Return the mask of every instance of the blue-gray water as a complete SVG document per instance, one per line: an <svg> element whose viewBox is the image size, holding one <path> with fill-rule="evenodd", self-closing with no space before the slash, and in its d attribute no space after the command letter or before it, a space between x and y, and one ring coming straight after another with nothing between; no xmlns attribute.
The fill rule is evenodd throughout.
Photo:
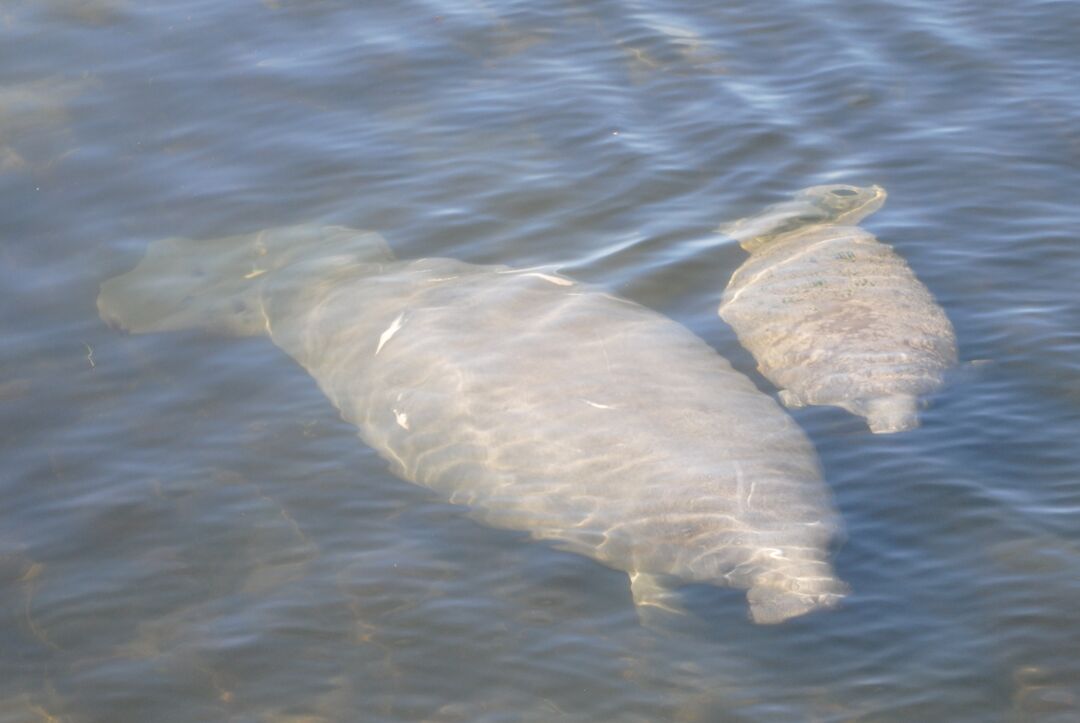
<svg viewBox="0 0 1080 723"><path fill-rule="evenodd" d="M1071 721L1080 719L1080 154L1080 4L1068 1L834 1L436 0L387 3L338 0L0 0L0 721ZM173 234L204 239L311 220L380 230L402 259L430 255L518 266L549 264L659 310L691 328L772 393L715 312L724 285L745 254L711 230L817 182L880 183L890 193L886 207L863 224L906 258L955 323L962 363L910 433L874 437L860 419L829 408L794 413L816 446L847 532L835 566L854 591L841 607L769 628L750 624L741 591L690 589L691 620L668 632L638 626L623 573L470 520L465 511L391 476L295 364L265 339L226 340L193 333L126 337L98 320L94 302L99 282L134 265L150 241Z"/></svg>

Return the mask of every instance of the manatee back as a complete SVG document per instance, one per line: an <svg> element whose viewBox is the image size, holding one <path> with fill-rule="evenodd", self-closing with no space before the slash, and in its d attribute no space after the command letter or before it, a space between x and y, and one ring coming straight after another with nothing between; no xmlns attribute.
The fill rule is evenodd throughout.
<svg viewBox="0 0 1080 723"><path fill-rule="evenodd" d="M520 529L623 570L673 575L682 579L750 587L766 567L781 578L812 567L813 575L831 579L826 547L838 524L810 442L774 402L688 329L643 307L555 275L429 260L401 264L375 279L338 283L296 316L273 315L273 339L310 371L326 394L401 477L438 491L494 526ZM787 557L770 557L768 552L787 549Z"/></svg>
<svg viewBox="0 0 1080 723"><path fill-rule="evenodd" d="M789 405L818 404L842 406L858 414L882 416L881 431L897 431L883 428L914 426L914 399L940 386L944 372L956 362L955 335L946 314L900 256L865 230L848 226L825 226L785 235L755 252L731 277L719 309L720 316L734 328L742 344L753 354L763 375L784 391ZM895 402L878 402L891 397Z"/></svg>

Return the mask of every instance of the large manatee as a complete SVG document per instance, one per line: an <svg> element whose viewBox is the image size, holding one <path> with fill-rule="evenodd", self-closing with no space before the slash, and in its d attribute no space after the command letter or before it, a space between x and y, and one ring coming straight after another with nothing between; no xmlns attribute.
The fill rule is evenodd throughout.
<svg viewBox="0 0 1080 723"><path fill-rule="evenodd" d="M737 240L750 256L730 278L718 314L733 327L742 345L752 353L762 374L780 389L780 400L789 407L809 405L836 405L865 418L872 432L884 434L918 427L917 399L940 388L945 371L957 362L955 333L945 313L898 253L855 224L882 206L886 195L883 188L827 185L804 189L791 201L770 207L760 214L722 227L718 230Z"/></svg>
<svg viewBox="0 0 1080 723"><path fill-rule="evenodd" d="M769 624L837 603L846 590L829 565L827 548L838 524L810 442L788 415L705 343L682 326L639 305L549 272L470 264L443 258L397 261L378 234L339 227L295 226L210 241L170 239L155 242L135 269L103 283L97 305L103 319L136 333L199 327L240 335L266 334L314 376L323 391L397 475L469 507L489 525L521 530L629 573L637 605L669 606L672 582L701 582L747 589L752 619Z"/></svg>

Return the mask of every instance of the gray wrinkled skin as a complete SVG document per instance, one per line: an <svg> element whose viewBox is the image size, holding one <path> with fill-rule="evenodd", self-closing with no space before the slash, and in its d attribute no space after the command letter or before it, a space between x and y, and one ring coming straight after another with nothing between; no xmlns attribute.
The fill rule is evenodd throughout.
<svg viewBox="0 0 1080 723"><path fill-rule="evenodd" d="M917 407L919 399L942 386L944 373L957 362L955 333L945 313L899 255L855 224L883 205L885 189L832 185L807 188L792 201L771 207L761 214L720 228L752 254L731 277L718 311L757 361L760 372L781 390L780 401L792 408L807 405L838 406L865 418L872 433L890 433L918 427Z"/></svg>
<svg viewBox="0 0 1080 723"><path fill-rule="evenodd" d="M396 261L379 235L337 227L297 226L212 241L168 239L154 243L137 268L103 283L98 302L101 317L136 334L197 326L231 334L265 334L310 372L327 396L399 477L436 490L452 502L469 506L486 524L523 531L631 574L638 605L657 605L652 586L665 580L702 582L747 589L753 620L769 624L837 603L845 590L827 560L827 547L838 525L810 443L788 415L705 343L681 325L636 304L549 273L439 259Z"/></svg>

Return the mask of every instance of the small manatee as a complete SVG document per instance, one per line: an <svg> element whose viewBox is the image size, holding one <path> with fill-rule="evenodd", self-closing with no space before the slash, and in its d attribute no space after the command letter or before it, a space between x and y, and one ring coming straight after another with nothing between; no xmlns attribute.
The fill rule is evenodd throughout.
<svg viewBox="0 0 1080 723"><path fill-rule="evenodd" d="M811 405L838 406L865 418L872 433L898 432L918 427L918 399L940 388L946 371L957 362L955 331L943 310L898 253L855 224L882 206L886 195L883 188L828 185L806 188L791 201L772 206L760 214L722 227L718 230L737 240L751 256L731 275L718 314L735 330L741 344L753 354L760 372L781 390L778 398L789 408Z"/></svg>

